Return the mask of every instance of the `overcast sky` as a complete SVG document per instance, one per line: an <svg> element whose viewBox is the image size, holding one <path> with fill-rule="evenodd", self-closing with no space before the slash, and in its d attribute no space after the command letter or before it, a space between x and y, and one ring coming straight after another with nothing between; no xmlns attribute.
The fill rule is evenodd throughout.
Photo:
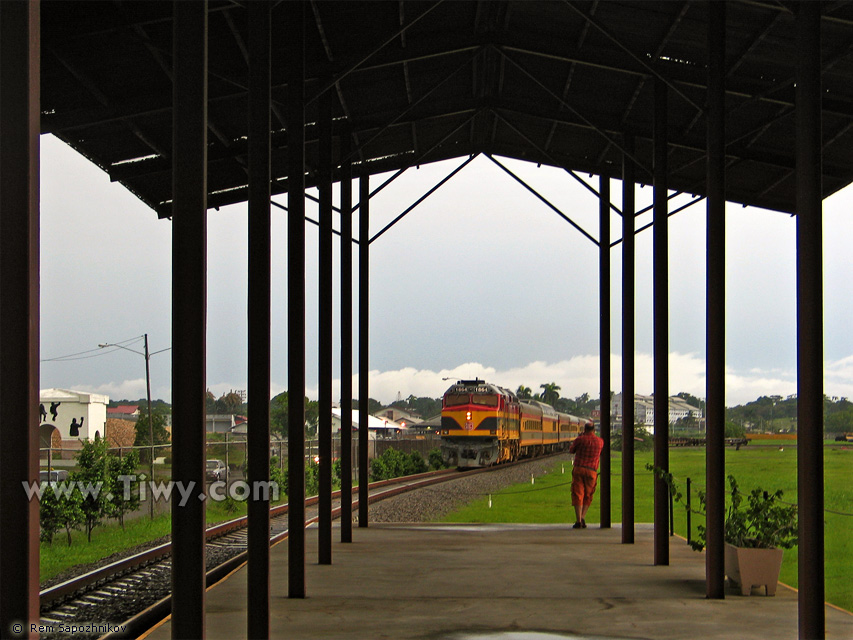
<svg viewBox="0 0 853 640"><path fill-rule="evenodd" d="M477 376L514 390L520 383L537 391L542 383L557 382L564 396L598 395L598 248L483 156L478 158L371 245L370 316L370 395L384 403L410 395L439 397L452 379ZM152 353L171 346L171 226L96 167L50 135L42 137L41 209L41 386L101 392L115 399L145 397L144 358L124 350L98 349L98 344L124 342L148 333ZM796 393L796 334L795 217L729 204L727 222L727 405L745 403L761 395ZM208 385L215 394L246 387L246 289L247 245L245 204L208 212ZM669 218L670 394L684 391L704 397L705 345L705 201ZM853 189L847 188L824 202L825 394L853 397L853 347L848 324L853 316L853 210ZM593 236L598 237L597 198L563 170L500 159ZM636 236L636 392L650 395L652 389L652 229ZM287 378L286 213L273 208L273 335L272 395L285 389ZM372 236L463 161L456 160L413 168L370 201ZM317 228L307 224L307 395L317 398ZM612 389L621 389L621 245L612 250ZM151 356L152 395L170 400L170 350ZM339 258L335 242L335 399L339 398ZM651 203L652 188L637 190L638 209ZM611 215L612 240L621 237L621 218ZM621 182L610 185L615 205L621 204ZM316 219L316 205L308 201L307 213ZM142 338L126 347L142 351ZM650 212L638 219L638 227L651 220ZM581 176L598 189L598 177Z"/></svg>

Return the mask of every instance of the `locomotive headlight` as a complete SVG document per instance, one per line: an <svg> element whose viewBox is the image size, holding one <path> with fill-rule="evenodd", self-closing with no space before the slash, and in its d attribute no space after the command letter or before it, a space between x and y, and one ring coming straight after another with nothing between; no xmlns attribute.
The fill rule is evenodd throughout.
<svg viewBox="0 0 853 640"><path fill-rule="evenodd" d="M472 415L471 411L468 411L466 414L466 420L470 421L472 419Z"/></svg>

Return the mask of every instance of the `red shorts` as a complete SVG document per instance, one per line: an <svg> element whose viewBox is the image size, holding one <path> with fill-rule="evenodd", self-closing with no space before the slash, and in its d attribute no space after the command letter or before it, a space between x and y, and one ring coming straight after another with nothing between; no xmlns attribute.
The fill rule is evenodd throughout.
<svg viewBox="0 0 853 640"><path fill-rule="evenodd" d="M572 482L571 489L573 506L579 506L583 505L588 506L592 503L593 497L597 484L598 473L596 471L582 467L573 467L572 474Z"/></svg>

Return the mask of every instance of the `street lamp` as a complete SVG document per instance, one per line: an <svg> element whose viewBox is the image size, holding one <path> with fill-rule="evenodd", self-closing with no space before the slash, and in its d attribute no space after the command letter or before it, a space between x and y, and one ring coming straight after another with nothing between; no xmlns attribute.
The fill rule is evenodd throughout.
<svg viewBox="0 0 853 640"><path fill-rule="evenodd" d="M144 353L129 348L119 344L107 343L98 344L99 348L115 347L129 351L143 356L145 360L147 397L147 405L149 436L149 480L153 482L154 472L154 447L153 428L151 404L150 371L149 361L151 356L170 349L170 347L149 354L148 341L147 332L144 336ZM154 503L153 498L150 501L150 518L154 519Z"/></svg>

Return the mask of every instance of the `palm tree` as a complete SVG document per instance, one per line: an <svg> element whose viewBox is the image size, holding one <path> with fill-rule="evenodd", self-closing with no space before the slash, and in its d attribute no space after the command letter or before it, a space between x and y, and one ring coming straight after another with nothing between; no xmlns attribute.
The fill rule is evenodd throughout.
<svg viewBox="0 0 853 640"><path fill-rule="evenodd" d="M562 388L554 382L550 383L542 384L540 386L543 390L540 396L543 402L554 406L560 396L559 392Z"/></svg>
<svg viewBox="0 0 853 640"><path fill-rule="evenodd" d="M520 384L516 391L516 395L517 395L519 399L530 399L532 396L532 390L528 387L521 385Z"/></svg>

